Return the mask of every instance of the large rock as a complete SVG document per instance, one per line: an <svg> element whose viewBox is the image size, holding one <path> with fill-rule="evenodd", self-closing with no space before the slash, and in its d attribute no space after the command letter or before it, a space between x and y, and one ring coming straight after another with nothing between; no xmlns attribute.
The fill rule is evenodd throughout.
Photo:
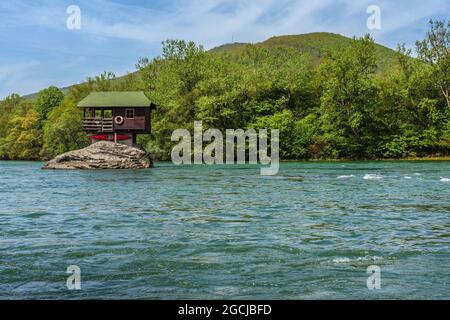
<svg viewBox="0 0 450 320"><path fill-rule="evenodd" d="M125 145L107 141L101 141L82 149L68 152L58 156L46 164L42 169L133 169L148 168L152 167L152 161L147 157L145 152L137 148Z"/></svg>

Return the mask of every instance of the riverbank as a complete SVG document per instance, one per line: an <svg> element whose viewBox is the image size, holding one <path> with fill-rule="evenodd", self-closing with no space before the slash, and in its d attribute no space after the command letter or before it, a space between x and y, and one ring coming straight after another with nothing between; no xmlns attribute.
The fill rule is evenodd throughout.
<svg viewBox="0 0 450 320"><path fill-rule="evenodd" d="M450 155L445 157L417 157L395 158L389 158L367 159L344 159L346 158L340 159L313 159L291 160L281 160L281 162L351 162L374 162L378 161L383 162L393 162L412 161L410 162L417 161L450 161Z"/></svg>
<svg viewBox="0 0 450 320"><path fill-rule="evenodd" d="M443 157L417 157L395 158L389 158L367 159L344 159L346 158L338 159L297 159L291 160L293 159L279 160L282 162L287 162L285 163L292 162L369 162L378 161L382 162L411 161L450 161L450 156ZM0 159L0 161L28 162L46 162L50 159ZM170 163L170 160L153 160L154 162L165 163Z"/></svg>

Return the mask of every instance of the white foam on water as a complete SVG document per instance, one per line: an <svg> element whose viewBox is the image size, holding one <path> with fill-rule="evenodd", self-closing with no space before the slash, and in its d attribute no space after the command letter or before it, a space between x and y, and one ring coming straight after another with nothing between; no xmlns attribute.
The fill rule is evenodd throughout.
<svg viewBox="0 0 450 320"><path fill-rule="evenodd" d="M351 259L347 257L339 257L332 260L333 263L346 263L355 262L374 261L378 261L383 259L383 257L377 256L366 256L364 257L360 257L353 259Z"/></svg>
<svg viewBox="0 0 450 320"><path fill-rule="evenodd" d="M333 263L347 263L351 261L352 260L346 257L339 257L341 258L337 258L333 259Z"/></svg>
<svg viewBox="0 0 450 320"><path fill-rule="evenodd" d="M375 174L367 174L362 178L365 180L381 180L383 177L381 175Z"/></svg>
<svg viewBox="0 0 450 320"><path fill-rule="evenodd" d="M344 179L356 177L353 175L340 175L342 176L338 176L337 179Z"/></svg>
<svg viewBox="0 0 450 320"><path fill-rule="evenodd" d="M441 177L440 182L450 182L450 178L447 178Z"/></svg>
<svg viewBox="0 0 450 320"><path fill-rule="evenodd" d="M419 173L415 173L416 176L421 176L423 174Z"/></svg>
<svg viewBox="0 0 450 320"><path fill-rule="evenodd" d="M409 180L413 178L409 176L405 176L404 179L405 179Z"/></svg>
<svg viewBox="0 0 450 320"><path fill-rule="evenodd" d="M375 261L381 260L384 258L379 256L378 256L374 256L370 258Z"/></svg>

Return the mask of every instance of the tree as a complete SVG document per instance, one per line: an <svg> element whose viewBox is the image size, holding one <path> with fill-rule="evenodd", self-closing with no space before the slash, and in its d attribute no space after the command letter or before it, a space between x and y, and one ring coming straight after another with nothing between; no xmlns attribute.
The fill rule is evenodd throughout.
<svg viewBox="0 0 450 320"><path fill-rule="evenodd" d="M333 152L332 157L369 157L368 151L369 141L373 133L372 115L376 104L377 88L374 79L376 67L374 42L369 36L365 37L355 41L352 47L331 52L328 57L319 68L320 79L323 84L323 90L320 101L320 112L326 139L332 144Z"/></svg>
<svg viewBox="0 0 450 320"><path fill-rule="evenodd" d="M193 122L196 118L195 101L195 89L204 75L204 60L206 56L203 47L195 45L195 43L178 40L168 40L163 43L163 56L155 58L151 61L141 57L137 66L141 72L145 90L150 98L158 105L158 112L155 112L152 121L152 132L155 138L156 146L169 154L172 143L167 137L170 137L172 130L179 128L192 128Z"/></svg>
<svg viewBox="0 0 450 320"><path fill-rule="evenodd" d="M19 96L20 95L14 94L12 94L7 97L4 100L0 101L0 138L1 138L5 137L8 133L8 123L10 118L14 111L18 106L24 99Z"/></svg>
<svg viewBox="0 0 450 320"><path fill-rule="evenodd" d="M42 132L39 127L39 116L32 104L28 101L23 101L14 113L9 121L9 131L7 136L5 139L3 148L6 150L7 157L8 159L29 160L39 160L39 154L42 144Z"/></svg>
<svg viewBox="0 0 450 320"><path fill-rule="evenodd" d="M255 122L249 125L250 128L265 129L276 129L280 130L280 155L282 159L306 159L310 157L310 146L313 142L318 129L317 120L312 114L302 119L297 119L291 110L287 110L287 109L269 116L258 117Z"/></svg>
<svg viewBox="0 0 450 320"><path fill-rule="evenodd" d="M93 78L88 78L88 82L95 91L113 91L115 88L116 81L116 77L114 73L105 71L100 75Z"/></svg>
<svg viewBox="0 0 450 320"><path fill-rule="evenodd" d="M40 125L43 126L43 124L46 119L49 112L60 104L64 98L63 92L59 89L52 86L39 92L36 99L35 104L35 108L38 114Z"/></svg>
<svg viewBox="0 0 450 320"><path fill-rule="evenodd" d="M433 66L433 70L434 78L447 105L447 108L450 109L449 87L450 83L450 20L446 25L445 21L436 21L430 20L430 28L425 39L421 41L416 41L416 48L419 58Z"/></svg>
<svg viewBox="0 0 450 320"><path fill-rule="evenodd" d="M44 144L40 154L42 158L47 159L71 150L79 149L88 145L88 140L87 135L83 132L82 119L83 115L81 109L77 107L75 101L70 98L65 98L62 103L51 111L48 116L48 120L45 124L44 128L43 137Z"/></svg>

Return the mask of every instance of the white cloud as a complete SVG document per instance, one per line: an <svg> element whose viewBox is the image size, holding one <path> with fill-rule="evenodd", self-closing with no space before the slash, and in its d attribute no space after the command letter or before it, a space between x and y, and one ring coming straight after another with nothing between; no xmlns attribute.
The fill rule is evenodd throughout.
<svg viewBox="0 0 450 320"><path fill-rule="evenodd" d="M78 1L82 15L82 33L97 37L122 39L151 44L156 43L168 38L180 38L193 40L204 44L208 47L230 41L232 36L242 41L259 41L274 35L301 33L319 31L326 31L345 34L350 36L363 34L369 31L364 27L367 17L366 8L372 4L380 5L382 12L382 29L374 35L382 36L412 24L418 20L448 11L450 4L446 0L422 1L389 1L313 0L210 0L172 1L173 6L152 9L104 0L91 1L84 0ZM40 3L19 1L0 3L0 12L1 24L16 24L61 29L65 28L66 8L57 2L48 0Z"/></svg>
<svg viewBox="0 0 450 320"><path fill-rule="evenodd" d="M449 3L443 0L427 1L402 1L398 2L365 0L361 1L342 0L338 1L326 0L305 1L283 0L257 0L251 1L233 0L229 1L223 0L188 1L178 2L179 7L172 11L159 11L116 4L102 0L102 8L107 14L93 15L89 12L84 15L83 32L101 37L125 39L147 43L156 43L168 38L180 38L194 40L209 47L229 42L232 36L241 41L257 42L274 35L302 33L320 31L326 31L344 34L348 36L361 35L369 32L365 23L368 16L366 12L367 5L376 4L382 8L382 29L373 35L381 39L399 29L407 27L424 18L439 14L449 8ZM217 10L226 5L234 10Z"/></svg>

